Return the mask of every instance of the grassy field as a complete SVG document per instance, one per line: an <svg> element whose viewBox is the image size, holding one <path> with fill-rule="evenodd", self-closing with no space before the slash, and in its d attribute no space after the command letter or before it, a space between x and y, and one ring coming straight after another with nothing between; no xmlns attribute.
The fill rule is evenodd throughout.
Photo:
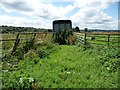
<svg viewBox="0 0 120 90"><path fill-rule="evenodd" d="M118 47L117 47L113 45L108 47L107 45L105 46L91 45L90 47L86 48L83 47L78 45L59 45L51 42L47 42L48 41L50 41L50 38L47 39L49 40L45 39L46 40L47 43L36 43L36 47L26 52L21 48L17 49L16 54L17 55L12 56L6 53L6 57L4 57L1 63L2 67L2 80L3 88L29 88L31 87L35 89L44 88L117 88L119 83L118 82L118 74L119 62L120 56Z"/></svg>

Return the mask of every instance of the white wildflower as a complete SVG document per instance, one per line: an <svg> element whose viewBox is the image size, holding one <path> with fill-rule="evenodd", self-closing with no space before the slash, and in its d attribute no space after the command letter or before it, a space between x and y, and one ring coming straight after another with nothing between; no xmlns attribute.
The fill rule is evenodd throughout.
<svg viewBox="0 0 120 90"><path fill-rule="evenodd" d="M33 82L34 80L31 76L29 79L29 82Z"/></svg>
<svg viewBox="0 0 120 90"><path fill-rule="evenodd" d="M23 83L23 78L20 78L19 82L22 83Z"/></svg>
<svg viewBox="0 0 120 90"><path fill-rule="evenodd" d="M72 72L67 72L65 73L70 74Z"/></svg>
<svg viewBox="0 0 120 90"><path fill-rule="evenodd" d="M110 70L109 66L108 68L107 66L107 70Z"/></svg>

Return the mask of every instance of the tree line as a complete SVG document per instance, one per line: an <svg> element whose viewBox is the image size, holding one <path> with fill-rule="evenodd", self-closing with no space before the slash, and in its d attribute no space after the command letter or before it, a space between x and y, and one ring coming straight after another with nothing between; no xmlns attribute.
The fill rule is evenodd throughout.
<svg viewBox="0 0 120 90"><path fill-rule="evenodd" d="M1 33L9 33L22 32L48 32L46 31L50 32L53 30L49 29L44 29L40 28L28 27L20 27L10 26L2 25L1 27L0 25Z"/></svg>
<svg viewBox="0 0 120 90"><path fill-rule="evenodd" d="M1 27L0 25L1 33L9 33L22 32L52 32L52 29L44 29L40 28L28 27L18 27L12 26L2 25ZM77 26L71 30L75 31L73 32L80 32L80 30L78 26Z"/></svg>

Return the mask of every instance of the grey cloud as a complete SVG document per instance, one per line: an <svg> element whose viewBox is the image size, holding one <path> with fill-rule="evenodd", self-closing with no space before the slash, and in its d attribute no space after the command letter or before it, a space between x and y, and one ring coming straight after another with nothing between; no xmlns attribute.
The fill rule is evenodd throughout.
<svg viewBox="0 0 120 90"><path fill-rule="evenodd" d="M43 10L43 12L38 15L40 17L46 19L50 19L50 20L59 18L61 18L51 14L49 10Z"/></svg>
<svg viewBox="0 0 120 90"><path fill-rule="evenodd" d="M94 22L94 23L99 24L103 24L111 22L113 20L106 19L102 19L102 20Z"/></svg>
<svg viewBox="0 0 120 90"><path fill-rule="evenodd" d="M87 24L103 24L111 22L111 20L101 20L99 21L92 21L84 22Z"/></svg>
<svg viewBox="0 0 120 90"><path fill-rule="evenodd" d="M111 22L111 20L103 19L102 22Z"/></svg>
<svg viewBox="0 0 120 90"><path fill-rule="evenodd" d="M42 13L39 13L38 16L39 17L43 18L48 19L50 18L49 11L47 10L42 10Z"/></svg>
<svg viewBox="0 0 120 90"><path fill-rule="evenodd" d="M98 20L92 21L88 19L89 20L81 21L77 21L73 22L73 26L78 26L78 25L82 26L86 26L87 25L93 27L91 26L98 25L105 25L114 21L111 19L103 19L96 21Z"/></svg>
<svg viewBox="0 0 120 90"><path fill-rule="evenodd" d="M25 2L6 2L2 1L0 2L2 5L3 6L8 9L11 9L21 11L33 11L32 7L28 6Z"/></svg>
<svg viewBox="0 0 120 90"><path fill-rule="evenodd" d="M94 24L103 24L103 22L101 21L98 21L94 22Z"/></svg>
<svg viewBox="0 0 120 90"><path fill-rule="evenodd" d="M39 15L39 17L47 19L49 18L49 15L47 14L43 14L45 15Z"/></svg>
<svg viewBox="0 0 120 90"><path fill-rule="evenodd" d="M46 19L50 19L50 20L54 19L58 19L60 17L53 16L48 13L41 15L40 13L39 17Z"/></svg>
<svg viewBox="0 0 120 90"><path fill-rule="evenodd" d="M96 15L96 12L92 11L87 13L86 12L86 17L90 18Z"/></svg>

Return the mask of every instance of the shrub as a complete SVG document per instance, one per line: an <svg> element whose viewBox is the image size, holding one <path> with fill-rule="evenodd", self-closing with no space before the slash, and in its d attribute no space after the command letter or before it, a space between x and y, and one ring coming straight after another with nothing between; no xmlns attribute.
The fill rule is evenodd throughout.
<svg viewBox="0 0 120 90"><path fill-rule="evenodd" d="M108 68L107 69L111 72L115 72L114 71L118 70L119 65L119 61L116 59L112 59L110 60L106 62L105 62L104 66Z"/></svg>
<svg viewBox="0 0 120 90"><path fill-rule="evenodd" d="M15 56L19 59L17 60L21 60L24 59L24 55L25 53L24 49L20 48L18 49L17 49L14 55Z"/></svg>
<svg viewBox="0 0 120 90"><path fill-rule="evenodd" d="M48 54L45 48L39 48L37 49L38 57L41 58L42 58L48 55Z"/></svg>
<svg viewBox="0 0 120 90"><path fill-rule="evenodd" d="M75 36L73 35L73 31L72 30L68 30L66 29L59 32L60 33L55 33L54 38L53 36L53 41L59 43L60 45L63 44L61 45L67 44L68 45L76 43L75 42Z"/></svg>
<svg viewBox="0 0 120 90"><path fill-rule="evenodd" d="M38 56L36 51L33 49L29 50L24 56L26 57L24 58L29 57L30 57L30 59L34 58Z"/></svg>
<svg viewBox="0 0 120 90"><path fill-rule="evenodd" d="M30 40L26 40L26 41L23 47L24 51L26 52L31 49L35 49L36 47L35 48L35 43L33 39L31 38Z"/></svg>

